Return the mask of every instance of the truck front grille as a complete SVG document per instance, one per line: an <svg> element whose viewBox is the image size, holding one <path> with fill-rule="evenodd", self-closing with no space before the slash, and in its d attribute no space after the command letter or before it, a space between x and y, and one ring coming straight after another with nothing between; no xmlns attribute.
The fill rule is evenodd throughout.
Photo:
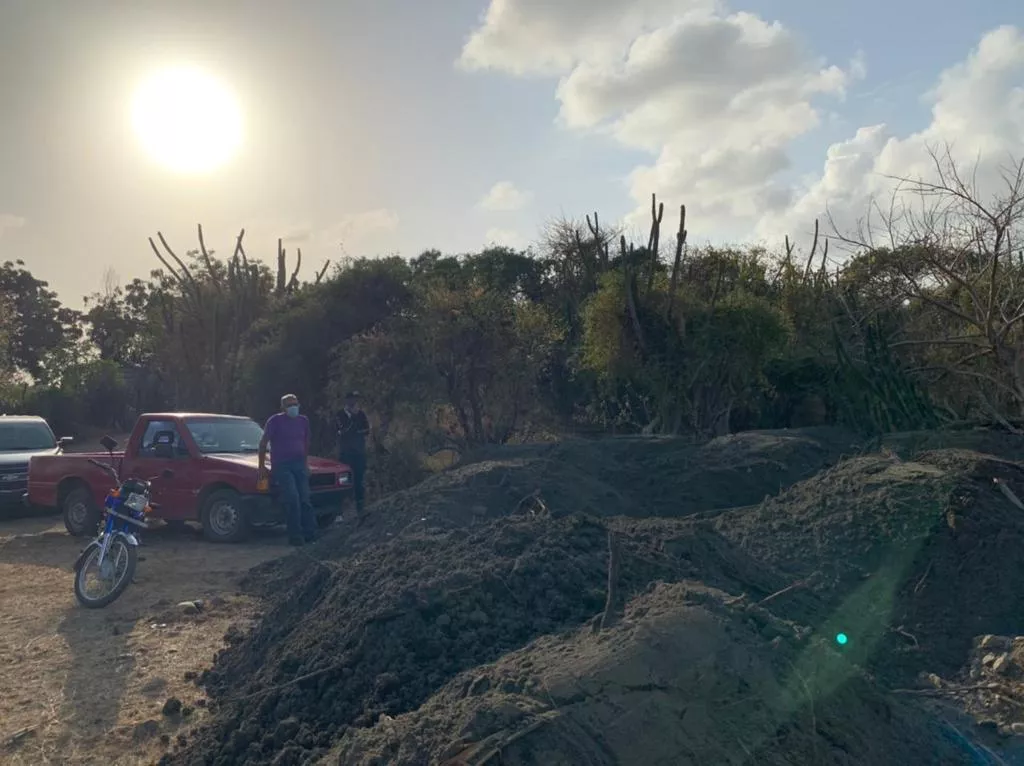
<svg viewBox="0 0 1024 766"><path fill-rule="evenodd" d="M337 486L337 479L335 474L312 474L310 477L310 489L318 489L333 488Z"/></svg>

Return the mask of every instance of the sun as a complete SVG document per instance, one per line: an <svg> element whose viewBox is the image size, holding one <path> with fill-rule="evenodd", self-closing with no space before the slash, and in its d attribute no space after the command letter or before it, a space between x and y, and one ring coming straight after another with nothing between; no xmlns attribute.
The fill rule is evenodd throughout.
<svg viewBox="0 0 1024 766"><path fill-rule="evenodd" d="M137 89L132 104L132 125L142 146L154 161L175 172L184 173L204 173L217 169L233 159L241 146L243 129L241 110L233 93L212 75L198 68L181 66L160 71L147 78Z"/></svg>

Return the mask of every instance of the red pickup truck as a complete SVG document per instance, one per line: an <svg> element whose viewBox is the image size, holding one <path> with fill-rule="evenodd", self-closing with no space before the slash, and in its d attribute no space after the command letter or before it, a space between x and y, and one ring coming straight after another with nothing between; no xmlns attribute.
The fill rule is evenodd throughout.
<svg viewBox="0 0 1024 766"><path fill-rule="evenodd" d="M123 452L66 454L33 456L28 465L28 502L33 505L62 509L66 528L74 536L95 534L103 501L110 488L110 476L89 462L90 458L113 463L123 477L156 478L152 484L153 516L169 522L200 521L206 538L216 542L234 542L244 539L253 526L280 523L284 518L283 510L276 501L274 489L260 493L257 488L258 446L264 431L250 418L225 415L190 413L160 413L140 415ZM321 526L327 526L340 514L343 499L352 487L350 467L335 461L309 457L311 500Z"/></svg>

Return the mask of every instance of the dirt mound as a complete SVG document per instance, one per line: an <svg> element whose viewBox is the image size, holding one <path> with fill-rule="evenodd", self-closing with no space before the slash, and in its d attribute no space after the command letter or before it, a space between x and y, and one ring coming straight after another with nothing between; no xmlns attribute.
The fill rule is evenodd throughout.
<svg viewBox="0 0 1024 766"><path fill-rule="evenodd" d="M839 429L818 428L788 431L755 431L721 437L698 446L680 438L630 437L509 446L480 451L468 462L429 480L409 492L395 495L382 502L382 512L403 508L413 497L424 510L437 509L462 521L471 521L466 512L491 516L513 512L524 499L536 493L553 515L586 514L596 516L677 516L753 504L859 450L854 436Z"/></svg>
<svg viewBox="0 0 1024 766"><path fill-rule="evenodd" d="M248 636L236 635L203 681L213 701L211 722L174 761L192 764L289 764L329 757L340 763L420 763L488 742L452 764L474 764L499 745L505 763L579 763L582 751L595 763L987 763L951 728L930 729L902 706L888 701L856 668L866 668L889 684L927 671L952 676L967 660L974 637L982 633L1018 635L1024 584L1024 513L1008 497L1024 495L1024 466L992 456L955 448L921 453L911 462L894 453L837 459L857 446L834 432L746 433L694 447L672 439L627 439L513 447L487 454L377 504L364 528L337 531L317 545L252 573L249 584L269 597L267 614ZM609 580L618 587L613 609L657 583L703 583L658 588L634 602L622 627L588 634L605 607ZM617 576L609 578L609 529L617 542ZM639 739L647 749L636 759L625 748ZM816 639L807 642L793 624L808 625Z"/></svg>
<svg viewBox="0 0 1024 766"><path fill-rule="evenodd" d="M633 602L619 626L596 633L586 628L571 636L542 638L492 665L458 676L417 711L348 734L323 762L359 766L423 766L434 763L457 765L483 764L498 753L505 766L549 766L635 764L786 764L869 764L879 765L986 763L972 757L971 749L903 705L883 698L838 651L806 640L803 633L761 611L732 606L725 595L699 585L664 585Z"/></svg>
<svg viewBox="0 0 1024 766"><path fill-rule="evenodd" d="M217 715L211 728L182 757L182 763L235 764L271 763L281 746L308 757L334 744L349 728L370 726L381 717L413 710L457 673L494 660L542 635L577 627L605 610L608 566L608 529L602 524L582 518L519 518L502 519L470 530L412 533L339 561L306 559L306 569L295 586L282 592L253 633L226 649L202 680L215 703ZM620 563L616 583L622 600L648 587L649 583L696 577L738 591L744 586L733 575L760 582L759 593L776 587L782 581L730 549L723 541L686 542L687 531L667 522L661 526L634 522L642 534L618 534ZM709 559L697 565L689 557L690 551Z"/></svg>
<svg viewBox="0 0 1024 766"><path fill-rule="evenodd" d="M755 431L721 437L699 445L681 438L629 437L504 446L482 449L456 466L431 477L412 488L387 495L371 507L367 523L358 530L339 532L331 544L332 555L355 552L369 545L384 542L412 529L458 529L510 515L537 514L559 517L581 514L599 517L675 517L752 505L860 450L859 442L849 433L839 429L821 427L795 430Z"/></svg>
<svg viewBox="0 0 1024 766"><path fill-rule="evenodd" d="M972 639L982 633L1023 633L1022 596L1024 589L1024 514L1004 492L1024 498L1024 465L969 451L941 450L920 454L915 462L905 462L894 456L875 455L852 459L795 486L755 508L737 510L717 517L715 528L753 557L791 574L793 579L808 578L808 585L830 600L832 610L813 621L830 634L845 633L866 662L889 677L905 679L922 671L953 673L967 661ZM784 598L774 608L786 609Z"/></svg>
<svg viewBox="0 0 1024 766"><path fill-rule="evenodd" d="M904 459L914 459L921 453L943 449L955 449L971 451L1010 460L1020 460L1024 452L1024 438L997 427L980 427L952 428L924 431L903 432L886 435L877 441L879 448L890 450Z"/></svg>
<svg viewBox="0 0 1024 766"><path fill-rule="evenodd" d="M565 517L580 514L598 517L677 518L754 504L858 451L854 436L840 429L822 428L748 432L721 437L698 446L680 438L628 437L484 448L458 466L431 477L413 488L394 493L373 504L362 527L336 529L318 547L317 556L337 559L358 554L377 544L385 544L408 534L435 534L447 530L465 529L507 516ZM276 599L284 582L292 583L306 567L301 558L289 557L265 564L248 579L245 587L260 595Z"/></svg>

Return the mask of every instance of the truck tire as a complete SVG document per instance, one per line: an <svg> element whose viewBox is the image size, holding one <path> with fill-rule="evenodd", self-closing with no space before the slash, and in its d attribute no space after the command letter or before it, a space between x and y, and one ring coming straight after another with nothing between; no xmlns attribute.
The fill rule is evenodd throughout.
<svg viewBox="0 0 1024 766"><path fill-rule="evenodd" d="M250 526L246 518L239 493L230 489L223 489L212 492L206 499L201 510L201 519L204 536L211 542L222 543L231 543L243 541L250 533Z"/></svg>
<svg viewBox="0 0 1024 766"><path fill-rule="evenodd" d="M79 537L93 536L97 533L101 516L101 512L95 503L90 490L86 486L79 485L72 488L65 496L62 503L62 514L65 527L72 536Z"/></svg>

